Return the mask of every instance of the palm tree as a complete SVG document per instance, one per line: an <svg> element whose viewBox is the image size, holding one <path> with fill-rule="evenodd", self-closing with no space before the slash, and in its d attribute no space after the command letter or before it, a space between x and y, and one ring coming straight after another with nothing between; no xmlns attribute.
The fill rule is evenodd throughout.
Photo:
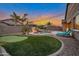
<svg viewBox="0 0 79 59"><path fill-rule="evenodd" d="M23 30L22 28L23 34L26 34L26 32L28 36L29 34L29 22L27 17L25 17L29 14L24 14L22 18L20 20L23 24ZM25 23L24 24L24 22L25 22Z"/></svg>
<svg viewBox="0 0 79 59"><path fill-rule="evenodd" d="M48 21L47 26L51 26L51 23L49 22Z"/></svg>
<svg viewBox="0 0 79 59"><path fill-rule="evenodd" d="M12 19L13 22L14 20L15 24L16 26L18 21L19 21L20 17L21 16L18 16L14 11L12 15L10 15Z"/></svg>
<svg viewBox="0 0 79 59"><path fill-rule="evenodd" d="M46 28L49 33L49 27L50 29L51 23L49 21L46 25L47 27Z"/></svg>
<svg viewBox="0 0 79 59"><path fill-rule="evenodd" d="M25 35L27 31L27 34L29 34L29 31L27 30L29 26L28 23L29 25L28 18L26 16L29 14L24 14L22 17L17 15L14 11L12 15L11 16L13 22L14 20L15 24L20 23L22 25L22 29L23 35Z"/></svg>

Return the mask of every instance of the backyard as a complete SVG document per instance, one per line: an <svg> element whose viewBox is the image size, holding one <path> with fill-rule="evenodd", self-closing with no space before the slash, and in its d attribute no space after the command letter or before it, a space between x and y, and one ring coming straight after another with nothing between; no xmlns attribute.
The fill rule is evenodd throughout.
<svg viewBox="0 0 79 59"><path fill-rule="evenodd" d="M17 35L15 36L1 36L0 38L0 42L3 41L1 42L5 42L5 43L1 45L1 46L5 48L5 49L10 55L15 56L42 56L49 55L57 51L57 49L58 51L61 46L61 42L58 40L52 37L43 35L37 35L25 36Z"/></svg>
<svg viewBox="0 0 79 59"><path fill-rule="evenodd" d="M7 13L7 14L4 13L6 12L1 13L0 25L0 56L70 56L74 55L76 56L78 55L79 57L79 46L78 48L79 42L79 25L78 27L79 23L79 16L77 12L78 11L77 9L79 4L46 4L46 6L45 6L41 4L20 4L16 3L18 4L5 4L1 5ZM2 17L2 14L6 15L7 17L4 16ZM14 11L12 11L12 8L16 10ZM10 6L10 8L8 7L5 6ZM72 9L70 12L70 8ZM71 15L72 10L73 12ZM31 7L34 6L33 8ZM19 8L21 9L16 9ZM24 10L19 10L22 9ZM71 18L69 17L72 16ZM60 7L61 5L61 9ZM26 7L28 8L25 8ZM11 11L13 12L10 12Z"/></svg>

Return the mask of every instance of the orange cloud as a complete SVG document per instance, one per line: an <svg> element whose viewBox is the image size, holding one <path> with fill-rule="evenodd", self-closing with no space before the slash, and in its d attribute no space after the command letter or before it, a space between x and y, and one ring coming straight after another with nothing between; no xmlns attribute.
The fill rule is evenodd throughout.
<svg viewBox="0 0 79 59"><path fill-rule="evenodd" d="M37 18L33 20L32 21L33 24L42 25L44 25L48 23L49 22L54 26L61 26L62 24L62 20L58 18L49 18L52 16L49 16L45 15L47 16L42 16Z"/></svg>
<svg viewBox="0 0 79 59"><path fill-rule="evenodd" d="M62 20L60 19L55 19L50 21L52 25L57 26L62 26Z"/></svg>

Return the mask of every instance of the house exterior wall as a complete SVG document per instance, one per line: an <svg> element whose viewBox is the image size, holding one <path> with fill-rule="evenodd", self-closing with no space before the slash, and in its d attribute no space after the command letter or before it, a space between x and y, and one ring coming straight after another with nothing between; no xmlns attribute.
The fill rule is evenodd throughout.
<svg viewBox="0 0 79 59"><path fill-rule="evenodd" d="M68 4L68 7L65 20L66 20L67 24L69 23L71 25L68 25L68 28L71 29L76 29L78 31L74 31L73 34L74 37L79 40L79 36L78 38L79 34L79 30L78 32L79 28L79 3L72 3Z"/></svg>
<svg viewBox="0 0 79 59"><path fill-rule="evenodd" d="M68 6L67 14L66 17L67 23L70 22L78 13L79 9L78 5L79 7L79 4L74 3L70 3Z"/></svg>
<svg viewBox="0 0 79 59"><path fill-rule="evenodd" d="M77 15L75 20L76 26L75 24L76 28L77 29L79 30L79 15Z"/></svg>
<svg viewBox="0 0 79 59"><path fill-rule="evenodd" d="M79 15L77 15L75 21L76 25L75 23L75 29L79 30ZM79 31L74 31L74 37L79 40Z"/></svg>

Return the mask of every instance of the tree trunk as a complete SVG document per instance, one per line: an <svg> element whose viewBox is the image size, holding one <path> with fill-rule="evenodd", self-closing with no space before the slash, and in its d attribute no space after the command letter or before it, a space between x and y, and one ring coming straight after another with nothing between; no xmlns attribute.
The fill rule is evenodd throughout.
<svg viewBox="0 0 79 59"><path fill-rule="evenodd" d="M22 27L22 35L26 35L25 28L24 24Z"/></svg>

